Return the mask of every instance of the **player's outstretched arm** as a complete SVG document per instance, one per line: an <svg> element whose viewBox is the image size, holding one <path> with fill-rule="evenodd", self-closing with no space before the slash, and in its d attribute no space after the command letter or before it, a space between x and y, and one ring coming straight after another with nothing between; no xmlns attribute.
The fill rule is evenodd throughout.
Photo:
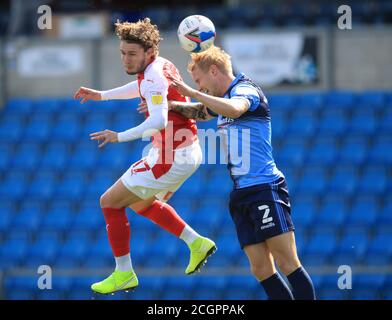
<svg viewBox="0 0 392 320"><path fill-rule="evenodd" d="M171 101L169 104L169 109L180 114L189 119L194 119L200 121L206 121L210 120L216 116L210 114L205 106L201 103L191 103L185 102Z"/></svg>
<svg viewBox="0 0 392 320"><path fill-rule="evenodd" d="M172 81L171 85L177 89L182 95L190 97L196 99L215 113L230 118L238 118L249 109L250 103L245 99L230 99L218 97L213 96L199 91L192 88L185 83L181 80L170 77Z"/></svg>
<svg viewBox="0 0 392 320"><path fill-rule="evenodd" d="M203 104L199 103L184 102L174 101L168 101L169 111L173 111L180 114L189 119L194 119L198 121L209 121L217 115L212 115ZM141 102L136 110L140 113L145 113L148 111L146 102Z"/></svg>
<svg viewBox="0 0 392 320"><path fill-rule="evenodd" d="M139 93L137 81L133 81L123 86L108 90L102 91L84 87L80 87L76 92L74 96L75 99L82 99L81 102L82 104L88 101L100 101L105 100L126 99L130 99L134 98L139 97Z"/></svg>
<svg viewBox="0 0 392 320"><path fill-rule="evenodd" d="M82 104L88 101L101 101L102 99L101 93L100 91L89 88L83 87L81 87L75 92L74 97L76 99L83 99L79 102Z"/></svg>

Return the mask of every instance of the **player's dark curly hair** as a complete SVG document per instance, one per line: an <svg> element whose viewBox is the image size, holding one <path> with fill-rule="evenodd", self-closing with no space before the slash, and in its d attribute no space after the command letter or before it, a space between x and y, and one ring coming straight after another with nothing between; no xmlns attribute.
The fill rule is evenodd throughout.
<svg viewBox="0 0 392 320"><path fill-rule="evenodd" d="M128 22L120 22L118 19L115 25L115 31L117 36L123 41L130 43L135 43L139 44L143 47L145 51L150 48L153 48L154 52L154 55L158 55L159 51L159 42L163 39L160 36L159 31L157 26L152 24L150 18L145 18L136 22L132 23Z"/></svg>

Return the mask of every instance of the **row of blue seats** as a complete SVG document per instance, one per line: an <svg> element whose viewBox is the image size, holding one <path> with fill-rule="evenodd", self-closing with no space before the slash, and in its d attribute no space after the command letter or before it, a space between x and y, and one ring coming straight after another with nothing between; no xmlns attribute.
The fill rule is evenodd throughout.
<svg viewBox="0 0 392 320"><path fill-rule="evenodd" d="M129 107L122 107L122 110L118 110L117 101L113 101L117 107L108 106L96 108L81 109L85 111L79 111L79 109L61 109L60 106L56 109L43 110L34 108L30 110L19 109L15 106L6 106L3 111L0 123L11 124L26 124L38 126L38 124L45 125L56 123L60 123L64 125L75 122L81 126L106 125L115 125L120 126L132 124L143 120L144 116L140 114L136 111L135 100L131 100L132 105ZM287 101L281 97L279 98L275 97L270 104L271 115L275 118L286 120L292 119L292 120L304 118L329 121L333 118L341 119L343 121L359 121L368 116L370 123L386 117L390 117L390 109L392 102L383 104L380 106L372 106L357 104L342 105L326 104L320 107L312 105L297 105L292 97Z"/></svg>
<svg viewBox="0 0 392 320"><path fill-rule="evenodd" d="M323 26L335 23L338 17L337 10L341 3L333 1L295 2L284 1L277 6L271 2L256 2L225 7L223 7L211 4L206 7L202 6L196 11L210 18L218 28L265 27L288 26L318 25ZM351 2L346 1L345 4L349 4L353 11L354 16L353 21L354 24L368 23L383 24L388 22L390 18L391 7L388 2L384 1L360 2L359 1ZM170 10L162 7L145 11L144 14L149 17L163 29L172 29L177 27L179 22L178 17L185 17L196 12L193 7L174 8ZM123 19L136 19L140 16L135 12L125 12L119 13L117 12L112 15L114 20L120 17ZM235 25L230 22L235 20Z"/></svg>
<svg viewBox="0 0 392 320"><path fill-rule="evenodd" d="M392 103L392 94L390 91L386 92L372 92L370 91L357 93L346 91L330 91L325 93L323 92L296 94L270 94L266 93L271 109L295 109L303 107L308 107L311 109L322 109L326 106L336 109L341 109L354 108L368 112L373 109L376 110L384 109L389 110L389 107ZM102 112L102 113L111 112L115 113L130 110L134 110L139 102L138 99L130 100L117 100L101 102L88 102L82 105L77 100L57 98L42 98L35 100L24 98L12 98L5 106L6 113L28 114L32 112L76 112L80 114L84 114Z"/></svg>
<svg viewBox="0 0 392 320"><path fill-rule="evenodd" d="M15 178L5 179L0 183L0 199L23 200L37 200L50 201L54 198L58 200L78 200L99 198L116 180L115 178L103 177L96 180L92 179L88 182L82 179L71 177L56 181L52 175L48 175L46 179L45 176L38 177L29 183L26 179L19 179ZM336 175L329 179L322 175L310 174L293 181L291 177L287 178L290 192L293 197L302 196L324 196L328 195L333 196L337 194L345 196L373 197L371 205L375 205L375 210L377 209L380 198L388 194L392 189L392 185L391 180L388 175L381 175L384 171L370 171L359 177L350 173L340 176ZM228 180L226 176L222 176L221 183L219 190L214 189L213 183L207 179L195 179L190 178L176 193L179 197L196 196L202 196L208 194L218 197L226 198L234 185ZM207 185L193 185L194 182L202 183L206 181ZM345 206L341 206L343 211Z"/></svg>
<svg viewBox="0 0 392 320"><path fill-rule="evenodd" d="M103 150L96 150L95 146L84 149L77 149L71 153L60 147L49 148L45 151L41 151L37 144L23 144L16 152L12 151L13 146L0 145L0 150L5 152L0 154L0 170L7 171L11 169L16 172L26 170L62 170L67 169L71 171L82 170L89 170L94 167L103 170L112 169L124 170L142 157L142 150L135 152L117 150L113 145L111 149ZM343 144L339 147L327 140L321 141L312 147L306 148L303 141L289 139L281 146L274 148L274 156L278 167L306 166L310 167L325 166L325 171L329 170L330 166L338 164L344 170L353 165L372 167L371 171L385 171L392 162L392 153L388 148L392 140L392 135L391 138L380 139L370 147L366 146L364 139L357 139ZM205 164L224 166L227 160L214 152L204 150L203 161L200 171L204 170ZM348 171L349 175L354 169Z"/></svg>
<svg viewBox="0 0 392 320"><path fill-rule="evenodd" d="M74 232L69 236L68 240L61 241L48 234L38 238L30 244L25 238L3 240L0 250L0 264L2 268L21 266L26 267L32 267L42 264L49 264L57 268L78 267L108 267L113 264L113 256L105 233L101 232L99 237L95 239L88 238L90 233ZM325 233L318 233L306 238L299 234L297 238L298 252L304 264L313 266L318 265L362 264L367 265L389 265L392 261L392 248L388 245L392 240L392 235L390 231L376 233L373 237L365 237L360 234L347 234L339 239L335 234ZM154 237L146 230L142 233L140 228L133 228L134 236L131 241L131 251L134 262L143 267L156 268L175 267L186 263L189 253L185 245L174 237L161 231ZM222 234L215 238L219 251L209 262L209 267L223 267L227 266L246 267L248 263L246 257L241 251L232 228L231 233ZM166 243L163 251L159 243ZM207 229L211 230L210 225Z"/></svg>
<svg viewBox="0 0 392 320"><path fill-rule="evenodd" d="M189 277L177 276L166 277L160 276L155 277L139 276L139 286L133 293L120 293L109 297L93 295L89 289L90 284L97 281L100 277L53 277L51 290L41 290L36 287L37 277L21 277L11 276L5 280L5 292L10 299L100 299L140 299L147 300L152 299L156 300L165 299L221 299L225 300L236 299L266 299L265 293L257 281L249 276L218 277L204 276ZM318 299L391 299L392 284L389 277L369 274L361 274L354 277L355 287L350 290L338 290L337 285L337 275L312 276L316 289Z"/></svg>
<svg viewBox="0 0 392 320"><path fill-rule="evenodd" d="M288 136L301 137L316 134L315 141L319 138L336 137L340 135L348 135L355 138L364 139L369 135L382 134L389 135L392 131L392 117L387 118L383 118L379 120L365 116L361 117L355 118L350 122L340 118L322 119L318 121L313 118L301 117L286 121L276 117L272 119L272 133L273 139L277 138L284 139ZM35 141L75 142L83 141L88 142L91 133L108 129L118 131L122 131L138 125L142 121L122 121L124 124L112 123L96 123L88 124L84 126L74 121L67 123L62 122L56 123L32 124L25 126L13 120L9 122L0 123L0 133L1 137L0 142L14 141L21 142L26 141L31 142ZM199 137L204 139L204 134L200 131L216 127L215 121L211 121L208 127L199 125Z"/></svg>

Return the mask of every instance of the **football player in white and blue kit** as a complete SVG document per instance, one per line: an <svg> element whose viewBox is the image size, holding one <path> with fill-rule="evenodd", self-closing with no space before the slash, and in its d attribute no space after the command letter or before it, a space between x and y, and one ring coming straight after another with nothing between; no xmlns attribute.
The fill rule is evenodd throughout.
<svg viewBox="0 0 392 320"><path fill-rule="evenodd" d="M297 255L288 189L284 175L277 167L272 154L271 137L271 120L268 102L260 87L244 74L233 75L230 56L218 47L213 47L205 51L192 55L188 70L200 90L193 89L179 79L173 79L173 85L181 94L196 99L200 103L171 103L171 109L190 118L205 120L218 116L218 128L225 138L228 158L228 166L234 187L230 195L230 212L236 227L238 239L249 260L252 273L262 285L270 299L315 299L314 287L311 279L302 265ZM275 262L288 279L291 289L285 282L275 268ZM242 157L232 150L235 143L242 149ZM247 152L249 161L244 161Z"/></svg>

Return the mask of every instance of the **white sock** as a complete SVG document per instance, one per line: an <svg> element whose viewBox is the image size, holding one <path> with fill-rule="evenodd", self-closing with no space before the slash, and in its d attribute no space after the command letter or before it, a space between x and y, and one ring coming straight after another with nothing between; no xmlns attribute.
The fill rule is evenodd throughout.
<svg viewBox="0 0 392 320"><path fill-rule="evenodd" d="M115 271L128 271L133 270L130 254L129 252L128 254L119 257L115 257L116 267Z"/></svg>
<svg viewBox="0 0 392 320"><path fill-rule="evenodd" d="M188 246L195 240L199 237L200 237L200 235L188 225L186 225L183 230L180 236L180 239L184 240Z"/></svg>

